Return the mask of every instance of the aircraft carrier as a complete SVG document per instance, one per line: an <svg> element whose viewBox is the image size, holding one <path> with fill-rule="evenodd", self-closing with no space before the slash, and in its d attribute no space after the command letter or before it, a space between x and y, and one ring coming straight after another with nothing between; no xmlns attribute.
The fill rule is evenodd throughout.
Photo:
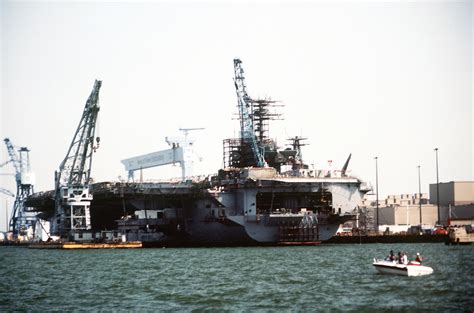
<svg viewBox="0 0 474 313"><path fill-rule="evenodd" d="M246 168L242 169L221 170L217 176L197 182L138 183L103 182L92 185L91 190L94 196L91 207L91 230L115 230L127 236L127 240L132 241L138 240L158 245L209 246L220 246L317 242L330 239L336 232L340 224L352 218L358 203L358 199L364 191L362 181L352 177L329 177L284 175L278 173L272 168ZM51 219L54 212L54 191L35 195L28 198L28 205L41 210L43 219Z"/></svg>
<svg viewBox="0 0 474 313"><path fill-rule="evenodd" d="M335 235L340 225L353 218L363 196L370 189L359 178L348 175L350 155L342 168L319 170L303 162L302 151L306 138L298 137L289 138L288 145L282 148L278 147L275 140L268 137L270 120L279 119L280 114L275 113L278 103L269 99L253 99L248 96L240 60L234 59L234 81L237 94L241 136L223 140L223 168L216 174L198 178L192 176L193 141L188 136L189 131L197 129L182 129L185 138L165 138L171 149L131 158L122 161L129 173L129 182L104 182L87 185L87 192L82 191L82 198L92 199L88 207L75 219L74 214L64 217L64 211L58 210L58 190L33 194L26 199L25 205L40 213L39 217L61 227L70 228L78 221L87 227L76 227L73 232L75 239L88 237L84 234L107 230L112 231L129 241L142 241L145 246L212 246L298 244L312 244L327 240ZM178 162L182 169L182 180L148 183L135 181L134 173L139 170ZM70 193L73 199L79 194Z"/></svg>

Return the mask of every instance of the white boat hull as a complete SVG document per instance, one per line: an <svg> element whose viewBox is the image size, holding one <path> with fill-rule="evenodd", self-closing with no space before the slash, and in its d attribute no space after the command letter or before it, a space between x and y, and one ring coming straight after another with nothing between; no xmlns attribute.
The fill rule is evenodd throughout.
<svg viewBox="0 0 474 313"><path fill-rule="evenodd" d="M433 273L433 269L431 267L420 265L419 263L399 264L395 262L391 261L379 260L374 259L373 265L379 273L386 274L406 276L421 276L428 275Z"/></svg>

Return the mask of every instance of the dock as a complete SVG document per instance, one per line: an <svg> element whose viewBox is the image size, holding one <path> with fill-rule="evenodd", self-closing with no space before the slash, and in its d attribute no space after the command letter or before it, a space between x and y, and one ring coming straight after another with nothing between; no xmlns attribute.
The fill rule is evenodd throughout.
<svg viewBox="0 0 474 313"><path fill-rule="evenodd" d="M77 242L51 242L33 243L28 245L28 248L35 249L123 249L138 248L142 248L142 241L132 241L130 242L109 242L111 243L105 242L98 243L92 242L83 242L85 243Z"/></svg>
<svg viewBox="0 0 474 313"><path fill-rule="evenodd" d="M440 234L438 235L380 235L344 236L335 236L323 242L323 244L340 244L381 243L444 243L448 240L448 236Z"/></svg>
<svg viewBox="0 0 474 313"><path fill-rule="evenodd" d="M301 246L316 245L320 245L321 243L321 241L280 241L282 242L278 242L278 245L285 246Z"/></svg>

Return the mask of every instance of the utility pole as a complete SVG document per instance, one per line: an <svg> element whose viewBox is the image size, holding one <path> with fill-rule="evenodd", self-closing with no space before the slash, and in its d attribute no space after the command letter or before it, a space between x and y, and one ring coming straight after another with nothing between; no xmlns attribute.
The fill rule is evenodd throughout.
<svg viewBox="0 0 474 313"><path fill-rule="evenodd" d="M437 187L437 209L438 219L437 223L440 224L440 205L439 188L439 181L438 164L438 148L435 148L436 160L436 169Z"/></svg>
<svg viewBox="0 0 474 313"><path fill-rule="evenodd" d="M420 165L417 166L418 170L418 174L419 190L419 209L420 223L420 227L421 229L422 221L422 207L421 200L422 196L421 189L421 184Z"/></svg>
<svg viewBox="0 0 474 313"><path fill-rule="evenodd" d="M379 223L379 207L378 190L378 157L375 157L376 173L376 231L378 235Z"/></svg>

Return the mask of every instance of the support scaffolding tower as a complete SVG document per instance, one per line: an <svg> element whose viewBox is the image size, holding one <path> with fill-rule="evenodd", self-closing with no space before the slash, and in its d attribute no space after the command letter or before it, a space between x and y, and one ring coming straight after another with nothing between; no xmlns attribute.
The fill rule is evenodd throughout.
<svg viewBox="0 0 474 313"><path fill-rule="evenodd" d="M271 160L267 160L270 156L272 160L276 156L278 147L275 141L269 137L269 120L282 120L281 114L271 109L277 107L282 107L283 105L276 104L277 101L266 99L248 99L250 112L250 117L254 126L254 132L257 144L263 151L265 161L271 166ZM251 144L243 138L232 138L223 140L223 162L224 168L239 168L251 166L255 166L255 159L253 153Z"/></svg>

